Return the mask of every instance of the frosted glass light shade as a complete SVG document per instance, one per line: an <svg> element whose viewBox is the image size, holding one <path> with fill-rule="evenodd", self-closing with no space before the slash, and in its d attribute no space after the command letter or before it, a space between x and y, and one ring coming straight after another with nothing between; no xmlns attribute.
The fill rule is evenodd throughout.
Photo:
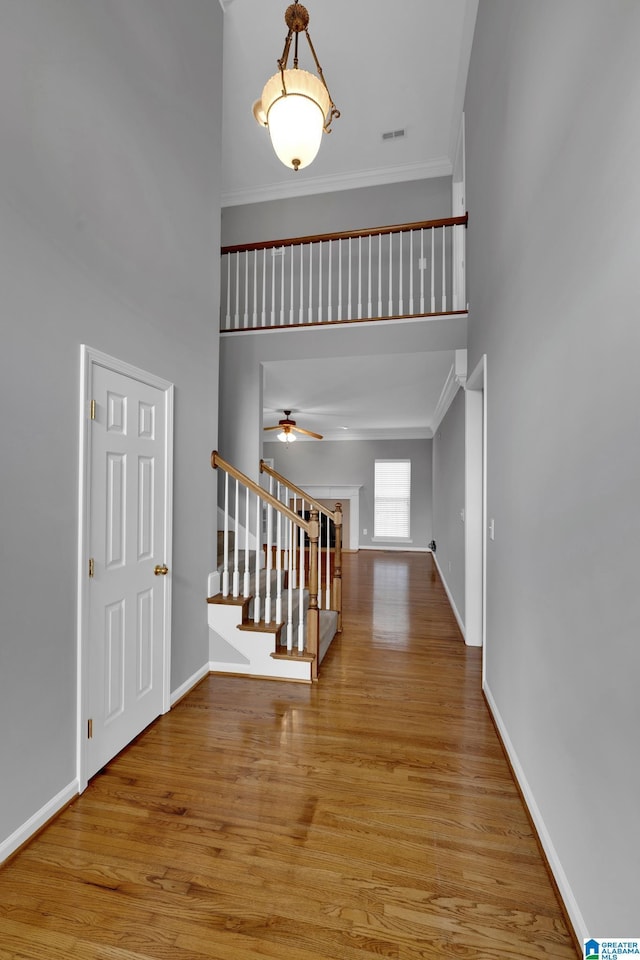
<svg viewBox="0 0 640 960"><path fill-rule="evenodd" d="M282 430L277 436L278 440L285 443L292 443L297 439L294 433L288 431Z"/></svg>
<svg viewBox="0 0 640 960"><path fill-rule="evenodd" d="M254 113L259 121L264 117L263 121L268 127L274 151L280 160L287 166L297 170L308 166L315 158L319 149L323 130L330 107L330 98L324 85L318 77L306 71L298 69L286 69L284 73L284 93L281 74L277 73L268 80L263 90L261 101L262 111L254 107Z"/></svg>

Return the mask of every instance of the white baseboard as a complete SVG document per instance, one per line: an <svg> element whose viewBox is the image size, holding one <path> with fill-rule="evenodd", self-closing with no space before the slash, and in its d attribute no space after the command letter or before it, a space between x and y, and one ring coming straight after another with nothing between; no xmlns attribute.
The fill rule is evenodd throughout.
<svg viewBox="0 0 640 960"><path fill-rule="evenodd" d="M436 554L433 552L433 558L453 612L463 637L466 642L466 633L464 621L460 615L453 597L449 588L445 577L438 562Z"/></svg>
<svg viewBox="0 0 640 960"><path fill-rule="evenodd" d="M427 553L431 552L428 547L420 547L412 545L401 546L395 546L384 544L381 542L377 544L358 545L358 550L368 550L380 552L422 552Z"/></svg>
<svg viewBox="0 0 640 960"><path fill-rule="evenodd" d="M489 687L485 680L483 690L490 710L508 756L514 774L529 812L568 915L579 943L589 936L587 927L560 861L515 750Z"/></svg>
<svg viewBox="0 0 640 960"><path fill-rule="evenodd" d="M207 662L197 671L174 691L171 694L170 701L172 707L181 699L206 676L210 673L210 664Z"/></svg>
<svg viewBox="0 0 640 960"><path fill-rule="evenodd" d="M79 784L77 778L64 788L23 824L14 831L10 836L0 843L0 863L7 859L72 800L79 794Z"/></svg>

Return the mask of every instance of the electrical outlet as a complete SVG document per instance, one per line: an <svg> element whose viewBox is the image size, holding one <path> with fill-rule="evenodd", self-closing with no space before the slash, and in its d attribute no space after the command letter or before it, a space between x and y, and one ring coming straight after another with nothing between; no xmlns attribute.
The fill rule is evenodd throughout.
<svg viewBox="0 0 640 960"><path fill-rule="evenodd" d="M495 522L493 517L489 521L489 536L491 541L495 541Z"/></svg>
<svg viewBox="0 0 640 960"><path fill-rule="evenodd" d="M363 535L366 536L367 536L368 532L367 528L364 528L363 531Z"/></svg>

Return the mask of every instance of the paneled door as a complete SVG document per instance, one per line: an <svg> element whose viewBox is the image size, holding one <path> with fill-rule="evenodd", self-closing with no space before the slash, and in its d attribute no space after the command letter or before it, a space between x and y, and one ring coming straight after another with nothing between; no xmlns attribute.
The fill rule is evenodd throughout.
<svg viewBox="0 0 640 960"><path fill-rule="evenodd" d="M84 657L81 734L85 736L83 781L89 779L168 707L168 684L171 570L170 561L170 448L172 387L147 374L95 356L89 363L88 381L86 473L86 636L82 648Z"/></svg>

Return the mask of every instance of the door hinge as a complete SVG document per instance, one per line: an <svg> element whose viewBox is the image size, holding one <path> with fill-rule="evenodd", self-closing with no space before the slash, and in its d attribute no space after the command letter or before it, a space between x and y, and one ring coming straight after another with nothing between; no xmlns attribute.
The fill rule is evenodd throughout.
<svg viewBox="0 0 640 960"><path fill-rule="evenodd" d="M96 403L95 399L91 399L90 402L90 420L93 420L92 421L96 419Z"/></svg>
<svg viewBox="0 0 640 960"><path fill-rule="evenodd" d="M94 578L95 570L95 563L94 558L89 558L89 578Z"/></svg>
<svg viewBox="0 0 640 960"><path fill-rule="evenodd" d="M88 739L92 739L93 737L93 720L88 718L87 735Z"/></svg>

